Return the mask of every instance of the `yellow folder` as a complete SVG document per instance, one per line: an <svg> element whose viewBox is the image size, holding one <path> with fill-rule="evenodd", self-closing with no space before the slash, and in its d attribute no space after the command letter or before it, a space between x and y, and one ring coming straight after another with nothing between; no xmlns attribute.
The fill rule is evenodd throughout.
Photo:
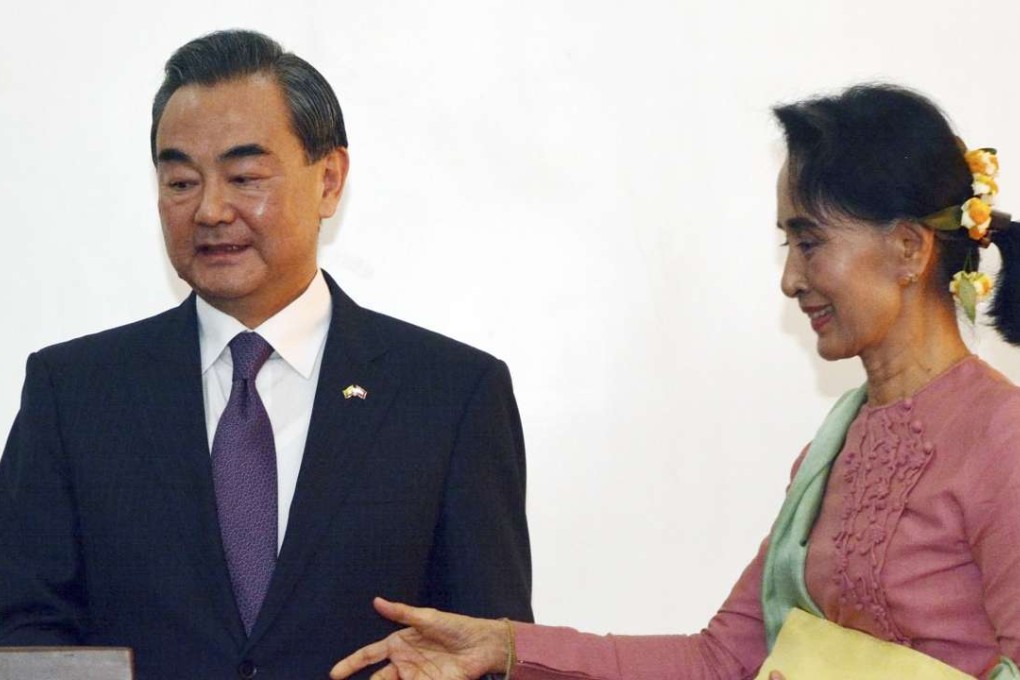
<svg viewBox="0 0 1020 680"><path fill-rule="evenodd" d="M975 680L971 676L925 654L891 642L880 640L860 631L852 630L794 608L790 612L781 629L772 652L761 668L755 680L767 680L771 671L780 670L787 680L901 680L907 678L923 678L927 680Z"/></svg>

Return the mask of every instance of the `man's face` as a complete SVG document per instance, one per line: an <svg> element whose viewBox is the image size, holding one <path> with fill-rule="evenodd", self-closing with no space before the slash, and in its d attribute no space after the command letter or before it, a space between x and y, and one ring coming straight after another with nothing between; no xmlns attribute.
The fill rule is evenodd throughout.
<svg viewBox="0 0 1020 680"><path fill-rule="evenodd" d="M157 129L156 142L160 218L168 255L179 276L209 303L252 328L277 312L303 292L317 271L316 251L320 220L334 214L342 191L348 164L346 149L339 149L309 165L300 141L293 132L284 95L271 75L257 74L209 86L189 85L176 90L168 102Z"/></svg>

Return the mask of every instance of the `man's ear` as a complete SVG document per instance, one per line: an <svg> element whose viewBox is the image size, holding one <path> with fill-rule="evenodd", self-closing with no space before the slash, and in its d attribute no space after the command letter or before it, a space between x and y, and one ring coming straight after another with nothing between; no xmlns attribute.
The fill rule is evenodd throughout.
<svg viewBox="0 0 1020 680"><path fill-rule="evenodd" d="M894 225L890 234L900 273L905 276L913 275L915 279L923 276L934 263L935 259L935 236L933 230L915 221L901 220Z"/></svg>
<svg viewBox="0 0 1020 680"><path fill-rule="evenodd" d="M344 188L349 167L349 156L346 147L339 147L330 152L319 161L322 180L322 194L320 203L319 214L320 219L330 218L335 212L339 203Z"/></svg>

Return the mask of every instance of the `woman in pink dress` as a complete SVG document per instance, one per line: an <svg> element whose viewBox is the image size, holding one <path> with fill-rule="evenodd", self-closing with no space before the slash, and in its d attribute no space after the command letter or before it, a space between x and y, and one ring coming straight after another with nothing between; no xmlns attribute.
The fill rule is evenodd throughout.
<svg viewBox="0 0 1020 680"><path fill-rule="evenodd" d="M455 680L505 672L516 680L653 680L756 677L788 608L798 605L833 622L916 650L979 678L1020 678L1013 661L1020 660L1020 389L966 349L957 322L973 323L976 303L991 292L991 280L979 270L980 249L994 243L1003 259L989 314L1006 341L1020 345L1020 225L991 209L998 163L993 149L966 150L936 106L915 92L891 86L865 85L838 94L775 108L775 114L786 135L788 156L777 181L778 225L788 241L781 290L799 305L816 334L818 354L827 359L860 358L868 383L841 401L845 422L826 421L815 440L836 441L831 456L818 467L814 447L795 461L792 488L775 527L708 626L696 635L596 636L568 629L471 618L376 600L379 614L407 627L337 663L330 677L347 678L366 666L389 660L373 677L379 680ZM801 540L790 542L786 510L810 501L796 470L817 469L813 509ZM782 594L785 581L801 583L802 597Z"/></svg>

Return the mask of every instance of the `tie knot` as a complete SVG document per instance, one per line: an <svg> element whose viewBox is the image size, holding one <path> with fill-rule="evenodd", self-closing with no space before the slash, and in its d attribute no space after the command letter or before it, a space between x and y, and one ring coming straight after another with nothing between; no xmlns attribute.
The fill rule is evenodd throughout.
<svg viewBox="0 0 1020 680"><path fill-rule="evenodd" d="M233 380L251 380L256 376L263 365L273 352L272 346L258 334L253 332L242 332L235 336L229 344L231 351L231 357L233 365Z"/></svg>

